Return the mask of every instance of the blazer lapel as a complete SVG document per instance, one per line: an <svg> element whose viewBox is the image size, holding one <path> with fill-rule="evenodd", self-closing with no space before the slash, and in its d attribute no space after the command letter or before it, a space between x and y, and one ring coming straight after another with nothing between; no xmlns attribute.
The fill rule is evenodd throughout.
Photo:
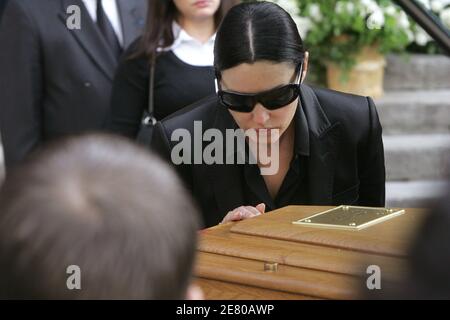
<svg viewBox="0 0 450 320"><path fill-rule="evenodd" d="M123 46L126 48L140 35L142 31L145 26L146 6L142 7L137 0L116 0L118 8L120 13L122 24L123 38L124 42Z"/></svg>
<svg viewBox="0 0 450 320"><path fill-rule="evenodd" d="M332 200L334 176L335 165L337 158L337 148L340 131L340 123L331 124L324 112L313 90L306 85L302 85L301 96L301 100L308 122L310 133L310 155L308 165L308 171L309 177L308 182L310 202L315 205L328 205L332 204Z"/></svg>
<svg viewBox="0 0 450 320"><path fill-rule="evenodd" d="M69 6L74 5L80 6L81 12L81 30L67 30L77 41L89 56L97 67L110 79L113 79L116 66L117 66L117 62L113 54L109 49L108 45L92 20L82 1L82 0L62 0L62 12L58 15L64 25L66 25L66 22L69 16L66 11Z"/></svg>

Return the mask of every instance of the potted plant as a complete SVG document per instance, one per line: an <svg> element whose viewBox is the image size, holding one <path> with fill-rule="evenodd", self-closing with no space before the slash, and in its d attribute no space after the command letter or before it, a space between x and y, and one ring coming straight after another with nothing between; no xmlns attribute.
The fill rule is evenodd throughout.
<svg viewBox="0 0 450 320"><path fill-rule="evenodd" d="M389 0L326 0L322 1L310 0L302 0L298 2L300 16L311 19L311 23L306 36L305 41L311 52L315 64L321 65L326 71L326 79L328 87L335 90L375 97L383 96L383 85L385 61L384 56L387 52L402 51L412 40L411 24L406 14Z"/></svg>
<svg viewBox="0 0 450 320"><path fill-rule="evenodd" d="M407 45L413 41L414 35L411 29L411 22L404 12L390 0L273 0L289 11L296 21L306 45L310 53L311 64L316 71L316 82L321 79L317 75L320 70L326 70L326 81L329 88L346 92L377 97L383 95L383 81L385 61L384 55L389 52L404 50Z"/></svg>

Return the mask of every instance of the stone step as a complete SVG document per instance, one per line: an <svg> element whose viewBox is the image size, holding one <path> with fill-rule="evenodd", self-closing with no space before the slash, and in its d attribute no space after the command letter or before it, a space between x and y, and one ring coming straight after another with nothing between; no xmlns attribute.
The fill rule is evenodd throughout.
<svg viewBox="0 0 450 320"><path fill-rule="evenodd" d="M375 100L381 123L385 134L409 133L441 133L446 132L450 133L450 89L448 90L430 90L400 91L386 92L384 97Z"/></svg>
<svg viewBox="0 0 450 320"><path fill-rule="evenodd" d="M396 180L423 180L444 179L449 175L450 155L450 134L419 134L417 135L387 135L383 137L385 152L386 176L387 180L391 181Z"/></svg>
<svg viewBox="0 0 450 320"><path fill-rule="evenodd" d="M423 180L421 181L392 181L386 183L386 207L401 207L399 208L428 207L431 205L442 196L448 185L448 181L443 180L431 181Z"/></svg>
<svg viewBox="0 0 450 320"><path fill-rule="evenodd" d="M450 59L444 55L411 54L409 55L396 55L392 54L386 56L386 63L384 82L384 86L385 90L412 90L441 89L450 88Z"/></svg>

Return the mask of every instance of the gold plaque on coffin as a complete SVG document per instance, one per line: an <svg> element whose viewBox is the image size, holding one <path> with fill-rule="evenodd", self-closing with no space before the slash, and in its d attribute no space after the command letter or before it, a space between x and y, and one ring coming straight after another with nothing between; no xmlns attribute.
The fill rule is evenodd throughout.
<svg viewBox="0 0 450 320"><path fill-rule="evenodd" d="M406 210L401 209L377 208L367 207L349 206L344 205L315 214L309 217L293 222L295 224L306 226L314 227L349 230L361 230L374 225L403 214Z"/></svg>

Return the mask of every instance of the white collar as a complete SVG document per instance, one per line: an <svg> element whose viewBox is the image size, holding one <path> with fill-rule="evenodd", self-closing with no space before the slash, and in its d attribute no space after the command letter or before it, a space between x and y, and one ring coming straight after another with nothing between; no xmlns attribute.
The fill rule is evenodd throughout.
<svg viewBox="0 0 450 320"><path fill-rule="evenodd" d="M203 44L201 43L186 32L177 22L173 22L172 27L173 34L175 39L173 44L171 46L164 48L158 48L158 51L169 51L174 50L184 43L197 44L198 46L215 44L214 43L216 38L216 33L213 34L208 41Z"/></svg>
<svg viewBox="0 0 450 320"><path fill-rule="evenodd" d="M177 57L184 62L190 65L197 66L213 66L214 60L214 45L216 34L212 35L205 43L202 43L190 35L175 22L172 26L175 39L174 43L170 46L165 48L158 48L158 52L167 51L172 51L175 55Z"/></svg>

